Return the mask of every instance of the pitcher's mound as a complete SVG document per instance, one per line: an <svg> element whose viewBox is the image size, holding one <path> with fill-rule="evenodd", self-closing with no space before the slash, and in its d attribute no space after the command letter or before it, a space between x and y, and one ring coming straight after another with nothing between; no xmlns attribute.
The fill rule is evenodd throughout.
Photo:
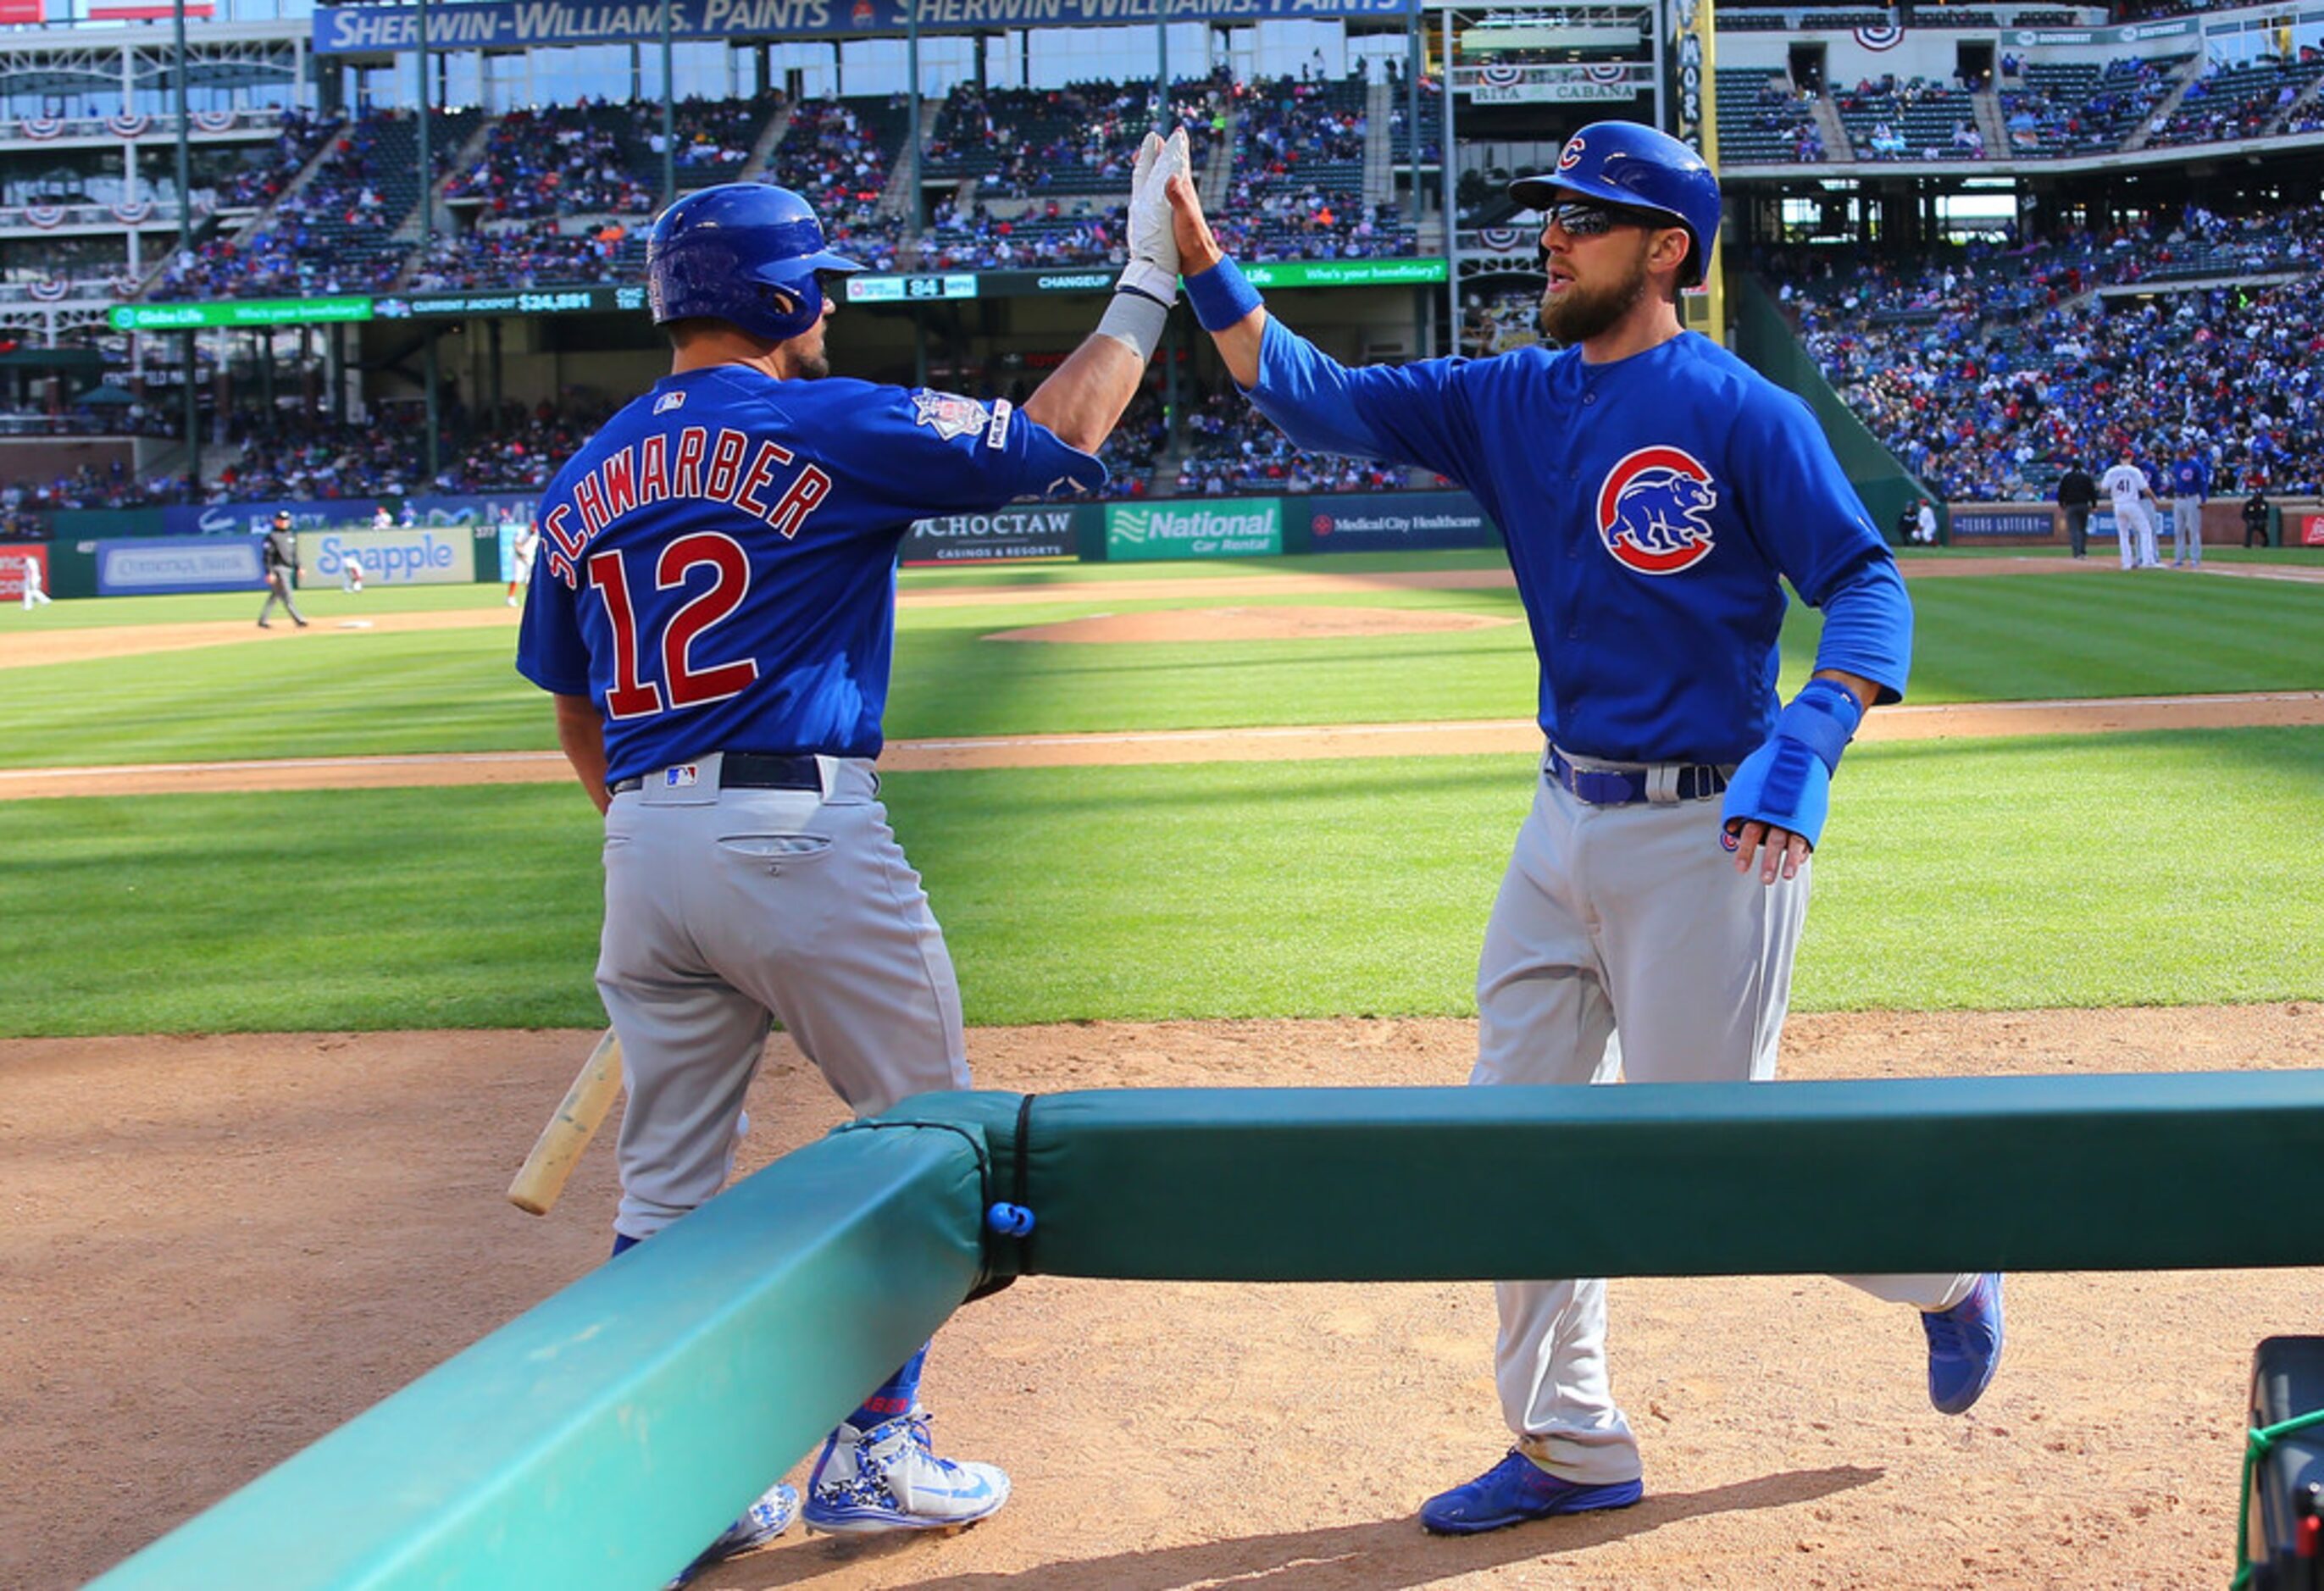
<svg viewBox="0 0 2324 1591"><path fill-rule="evenodd" d="M1104 615L991 633L985 638L995 640L1090 643L1239 641L1347 638L1467 630L1513 624L1513 619L1444 612L1371 607L1285 606L1202 608Z"/></svg>

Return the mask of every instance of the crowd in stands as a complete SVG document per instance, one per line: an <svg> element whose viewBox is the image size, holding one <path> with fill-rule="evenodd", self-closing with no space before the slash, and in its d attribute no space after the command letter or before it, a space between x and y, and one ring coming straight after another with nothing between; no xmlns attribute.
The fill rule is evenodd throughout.
<svg viewBox="0 0 2324 1591"><path fill-rule="evenodd" d="M421 290L473 290L499 288L533 289L540 287L634 280L641 270L636 255L642 247L642 232L610 216L565 232L555 220L437 235L413 273L411 286Z"/></svg>
<svg viewBox="0 0 2324 1591"><path fill-rule="evenodd" d="M1794 308L1804 341L1836 389L1901 463L1954 501L2043 501L2068 464L2108 463L2127 447L2141 460L2158 461L2190 445L2204 448L2222 490L2312 492L2324 488L2324 459L2313 440L2324 411L2324 202L2234 218L2190 206L2183 215L2139 225L2068 233L2033 247L1989 246L1907 267L1882 262L1844 271L1791 259L1763 262ZM2108 299L2098 290L2135 284L2152 288L2177 279L2207 284L2188 290ZM2251 276L2290 277L2261 286Z"/></svg>
<svg viewBox="0 0 2324 1591"><path fill-rule="evenodd" d="M446 406L439 473L431 480L425 475L424 451L415 441L417 413L340 425L251 416L236 427L240 456L205 479L207 501L286 499L357 500L418 493L537 491L612 412L608 405L582 403L562 409L545 403L530 409L512 402L491 413L471 415L456 402Z"/></svg>
<svg viewBox="0 0 2324 1591"><path fill-rule="evenodd" d="M1133 400L1098 455L1110 474L1103 495L1112 498L1141 498L1148 494L1157 457L1168 446L1167 412L1159 396L1152 388L1145 388Z"/></svg>
<svg viewBox="0 0 2324 1591"><path fill-rule="evenodd" d="M1371 460L1300 452L1240 394L1222 391L1209 395L1192 407L1185 418L1190 441L1176 478L1176 493L1182 496L1220 496L1255 492L1332 492L1398 489L1406 484L1406 471Z"/></svg>
<svg viewBox="0 0 2324 1591"><path fill-rule="evenodd" d="M104 468L88 464L45 482L14 479L0 483L0 532L11 538L44 538L49 528L34 510L141 507L197 501L184 478L169 476L141 477L117 459Z"/></svg>
<svg viewBox="0 0 2324 1591"><path fill-rule="evenodd" d="M2250 65L2215 69L2191 82L2168 116L2152 128L2148 147L2237 141L2271 134L2299 102L2324 68L2324 56L2312 47L2302 47L2295 61L2269 57Z"/></svg>
<svg viewBox="0 0 2324 1591"><path fill-rule="evenodd" d="M1786 161L1796 164L1819 163L1828 159L1824 138L1814 114L1814 97L1795 87L1783 73L1767 74L1748 108L1748 115L1737 121L1736 131L1744 134L1739 140L1729 136L1730 115L1722 103L1720 123L1722 148L1742 145L1731 158L1762 161Z"/></svg>
<svg viewBox="0 0 2324 1591"><path fill-rule="evenodd" d="M937 205L920 248L920 269L927 271L1038 268L1118 262L1125 258L1126 206L1099 206L1087 199L1052 198L1021 208L1004 207L1001 214L981 199L964 213L949 198Z"/></svg>
<svg viewBox="0 0 2324 1591"><path fill-rule="evenodd" d="M278 138L271 150L251 161L244 168L220 178L214 185L215 202L220 208L263 207L278 200L298 173L343 125L339 118L318 116L294 106L282 111Z"/></svg>
<svg viewBox="0 0 2324 1591"><path fill-rule="evenodd" d="M1056 89L994 88L961 84L948 97L924 152L925 170L934 176L974 179L980 198L1014 198L1126 189L1139 142L1156 121L1156 97L1151 84L1104 82L1080 83ZM1225 130L1229 97L1238 90L1223 71L1210 78L1173 83L1169 119L1187 129L1194 170L1204 170L1212 142Z"/></svg>
<svg viewBox="0 0 2324 1591"><path fill-rule="evenodd" d="M614 118L650 113L659 128L658 108L595 106L585 99L574 106L510 111L491 129L474 165L447 180L443 191L447 200L475 199L493 219L518 219L550 216L602 215L650 216L659 206L659 173L637 171Z"/></svg>
<svg viewBox="0 0 2324 1591"><path fill-rule="evenodd" d="M783 137L773 151L766 174L777 183L804 194L820 205L844 200L853 205L875 203L883 190L901 141L890 135L900 122L884 129L847 103L835 99L805 99L792 108ZM903 115L903 101L890 108L896 118Z"/></svg>

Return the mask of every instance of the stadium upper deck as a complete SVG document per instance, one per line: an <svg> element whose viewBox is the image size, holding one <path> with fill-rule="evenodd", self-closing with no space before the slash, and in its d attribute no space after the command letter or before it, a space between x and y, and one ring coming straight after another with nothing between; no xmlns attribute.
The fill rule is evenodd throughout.
<svg viewBox="0 0 2324 1591"><path fill-rule="evenodd" d="M408 315L413 298L526 292L611 308L613 289L639 279L643 224L670 190L738 177L778 180L814 196L839 246L916 286L964 272L1071 272L1056 283L1087 291L1120 254L1122 163L1163 78L1170 117L1195 130L1197 170L1231 247L1249 261L1433 265L1432 289L1367 299L1350 346L1362 357L1406 357L1452 336L1452 302L1476 311L1463 341L1521 338L1530 299L1532 229L1505 198L1507 178L1552 158L1565 128L1602 115L1654 115L1653 8L1631 3L1566 9L1397 8L1334 19L945 32L897 37L679 39L665 73L650 32L632 44L536 43L511 53L457 45L432 59L423 175L412 57L372 51L316 53L326 23L233 1L226 18L190 27L187 174L178 172L174 58L166 26L49 27L0 32L0 332L31 344L92 346L116 370L167 383L176 339L134 345L106 326L119 305L285 302L300 319L318 302ZM2180 184L2224 150L2273 162L2324 149L2324 19L2286 22L2276 8L2119 23L2093 8L1721 8L1715 125L1740 244L1839 235L1886 246L1934 246L1974 199L1988 231L2043 225L2077 183L2135 224L2175 212L2183 194L2136 199L2118 174L2144 170ZM194 354L213 437L236 435L237 408L280 378L328 394L334 412L404 374L422 345L410 326L205 339ZM1369 477L1272 451L1264 435L1213 436L1177 460L1181 490ZM1013 321L985 317L954 362L1009 358L979 342ZM464 481L503 477L489 447L446 468ZM566 369L537 336L526 353L547 377ZM377 7L375 45L406 14ZM473 359L469 391L499 392Z"/></svg>

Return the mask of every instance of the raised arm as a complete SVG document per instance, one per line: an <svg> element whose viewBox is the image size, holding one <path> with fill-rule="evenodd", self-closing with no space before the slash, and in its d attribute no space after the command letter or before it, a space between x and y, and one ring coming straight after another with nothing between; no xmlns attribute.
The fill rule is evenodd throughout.
<svg viewBox="0 0 2324 1591"><path fill-rule="evenodd" d="M1165 140L1151 132L1145 138L1134 166L1129 213L1129 259L1098 326L1026 401L1022 412L1080 451L1096 453L1136 393L1176 299L1179 262L1163 189L1167 179L1188 168L1187 136L1182 128Z"/></svg>
<svg viewBox="0 0 2324 1591"><path fill-rule="evenodd" d="M1191 279L1215 271L1225 256L1211 228L1190 176L1173 174L1165 188L1182 273ZM1249 391L1259 379L1260 357L1267 316L1263 306L1255 306L1239 320L1211 334L1223 363L1239 385Z"/></svg>

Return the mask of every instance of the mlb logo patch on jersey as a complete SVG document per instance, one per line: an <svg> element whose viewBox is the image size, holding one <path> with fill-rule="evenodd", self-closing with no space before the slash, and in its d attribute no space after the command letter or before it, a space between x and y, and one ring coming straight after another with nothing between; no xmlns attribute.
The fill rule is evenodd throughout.
<svg viewBox="0 0 2324 1591"><path fill-rule="evenodd" d="M985 428L991 418L984 403L971 398L924 389L912 394L915 424L931 428L945 442Z"/></svg>
<svg viewBox="0 0 2324 1591"><path fill-rule="evenodd" d="M1635 450L1619 460L1606 474L1596 498L1596 517L1602 544L1616 560L1635 572L1657 576L1676 574L1700 562L1713 550L1714 534L1710 515L1720 501L1720 492L1706 467L1683 448L1657 446Z"/></svg>
<svg viewBox="0 0 2324 1591"><path fill-rule="evenodd" d="M656 416L678 410L685 405L688 394L683 390L662 394L656 400L651 411Z"/></svg>
<svg viewBox="0 0 2324 1591"><path fill-rule="evenodd" d="M697 764L673 765L664 769L664 784L666 788L680 788L695 786L699 781L699 768Z"/></svg>

